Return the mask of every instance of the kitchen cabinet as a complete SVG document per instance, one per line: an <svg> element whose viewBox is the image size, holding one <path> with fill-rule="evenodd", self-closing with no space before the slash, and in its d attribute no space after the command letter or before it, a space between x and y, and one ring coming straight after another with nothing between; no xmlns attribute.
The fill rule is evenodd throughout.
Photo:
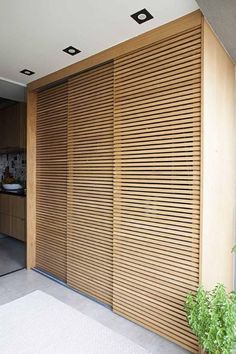
<svg viewBox="0 0 236 354"><path fill-rule="evenodd" d="M26 105L23 103L19 103L3 109L0 112L0 153L8 153L23 150L26 148Z"/></svg>
<svg viewBox="0 0 236 354"><path fill-rule="evenodd" d="M12 195L8 194L0 193L0 233L2 233L15 238L24 242L26 237L25 238L26 231L25 226L26 204L26 200L25 196Z"/></svg>

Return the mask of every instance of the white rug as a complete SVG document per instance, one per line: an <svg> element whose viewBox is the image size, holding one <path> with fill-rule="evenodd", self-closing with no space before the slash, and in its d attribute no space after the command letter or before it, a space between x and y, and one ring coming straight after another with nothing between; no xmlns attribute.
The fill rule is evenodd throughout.
<svg viewBox="0 0 236 354"><path fill-rule="evenodd" d="M75 309L40 291L36 291L28 295L7 304L0 306L0 354L7 354L80 354L147 354L146 350L129 340L97 322L82 314Z"/></svg>

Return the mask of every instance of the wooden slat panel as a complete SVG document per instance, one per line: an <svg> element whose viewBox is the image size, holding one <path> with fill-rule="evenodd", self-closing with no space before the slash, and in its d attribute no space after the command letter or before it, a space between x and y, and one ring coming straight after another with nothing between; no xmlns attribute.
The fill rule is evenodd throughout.
<svg viewBox="0 0 236 354"><path fill-rule="evenodd" d="M188 327L183 307L186 294L196 289L199 281L200 158L200 154L201 60L201 28L196 28L187 32L119 58L115 60L114 77L115 93L114 124L114 149L115 153L114 182L114 219L113 260L114 264L113 289L113 305L114 311L177 342L192 351L197 351L197 342ZM89 213L93 215L93 209L87 209ZM82 160L86 169L86 160Z"/></svg>
<svg viewBox="0 0 236 354"><path fill-rule="evenodd" d="M98 299L103 302L112 305L112 261L113 205L113 63L109 63L83 73L69 81L69 111L68 134L68 215L67 280L70 286Z"/></svg>
<svg viewBox="0 0 236 354"><path fill-rule="evenodd" d="M37 112L37 157L36 186L37 190L36 211L36 267L48 272L66 282L66 254L67 232L67 128L68 102L67 83L54 88L44 91L38 94Z"/></svg>

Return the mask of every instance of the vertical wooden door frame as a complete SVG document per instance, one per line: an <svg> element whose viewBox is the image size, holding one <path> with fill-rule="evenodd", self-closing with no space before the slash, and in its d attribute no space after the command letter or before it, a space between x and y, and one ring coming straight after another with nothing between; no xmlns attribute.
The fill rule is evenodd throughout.
<svg viewBox="0 0 236 354"><path fill-rule="evenodd" d="M27 96L27 207L26 211L27 229L26 227L27 233L26 241L27 243L27 269L32 269L35 265L35 257L36 229L36 128L37 106L37 91L28 91Z"/></svg>

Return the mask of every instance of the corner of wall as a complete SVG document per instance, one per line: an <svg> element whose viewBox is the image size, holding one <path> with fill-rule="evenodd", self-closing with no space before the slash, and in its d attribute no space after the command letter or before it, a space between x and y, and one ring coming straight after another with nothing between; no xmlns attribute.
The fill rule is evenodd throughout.
<svg viewBox="0 0 236 354"><path fill-rule="evenodd" d="M202 157L202 213L201 217L202 221L201 230L201 283L208 288L212 288L219 282L224 283L228 290L232 290L233 286L233 256L231 252L234 241L235 219L235 172L236 168L235 145L235 69L231 60L205 20L204 21L203 39L204 43L203 57L202 114L202 149L204 153Z"/></svg>

